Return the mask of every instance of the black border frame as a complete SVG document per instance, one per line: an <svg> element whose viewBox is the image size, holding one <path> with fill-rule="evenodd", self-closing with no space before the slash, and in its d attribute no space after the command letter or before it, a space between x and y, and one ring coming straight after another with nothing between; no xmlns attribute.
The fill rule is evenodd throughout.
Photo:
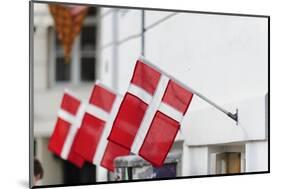
<svg viewBox="0 0 281 189"><path fill-rule="evenodd" d="M29 188L42 188L57 187L80 186L85 186L105 184L131 183L149 181L172 180L188 179L195 178L206 178L217 177L232 176L245 175L266 174L270 173L270 16L268 15L245 14L241 13L236 13L214 12L204 11L184 10L170 9L147 7L137 7L129 6L113 5L109 5L84 3L80 3L58 2L50 1L30 0L29 3ZM125 9L148 10L189 13L215 15L232 16L249 17L266 18L268 22L268 79L268 125L267 129L268 149L268 171L244 172L246 173L225 174L199 175L193 176L183 176L174 178L142 179L127 181L106 181L91 183L83 184L60 184L50 185L34 186L32 185L33 181L33 155L34 123L34 108L33 110L34 102L34 78L33 67L34 59L33 61L34 50L33 46L34 40L34 25L33 20L34 16L33 13L34 9L33 4L35 3L50 4L57 4L80 5L84 5L100 7L113 8L123 8Z"/></svg>

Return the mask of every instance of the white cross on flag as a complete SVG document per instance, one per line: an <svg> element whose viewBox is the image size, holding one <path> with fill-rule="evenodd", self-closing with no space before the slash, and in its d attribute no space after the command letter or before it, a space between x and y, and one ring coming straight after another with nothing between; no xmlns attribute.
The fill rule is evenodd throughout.
<svg viewBox="0 0 281 189"><path fill-rule="evenodd" d="M89 102L89 104L86 109L86 112L83 118L81 127L77 135L74 145L74 151L80 155L86 160L93 163L93 164L100 165L106 168L111 171L114 171L114 159L119 156L129 155L130 151L128 149L107 140L109 134L113 124L115 118L123 98L117 95L112 91L106 88L100 84L95 84Z"/></svg>
<svg viewBox="0 0 281 189"><path fill-rule="evenodd" d="M188 90L179 83L153 66L151 66L149 62L143 58L137 60L131 81L128 90L125 95L122 102L116 118L113 124L108 140L114 142L140 156L151 163L153 166L158 167L162 165L174 141L180 126L181 121L187 110L194 94Z"/></svg>
<svg viewBox="0 0 281 189"><path fill-rule="evenodd" d="M69 91L66 90L64 93L58 116L56 123L55 128L51 137L49 141L48 149L63 159L67 160L71 162L78 167L82 167L83 163L84 163L84 159L73 150L73 143L75 139L78 130L81 124L81 121L84 114L85 109L85 105L73 94Z"/></svg>

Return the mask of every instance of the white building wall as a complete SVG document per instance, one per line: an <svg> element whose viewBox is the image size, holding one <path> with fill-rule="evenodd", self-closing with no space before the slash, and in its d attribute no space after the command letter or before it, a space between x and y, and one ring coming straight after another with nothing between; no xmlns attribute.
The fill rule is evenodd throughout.
<svg viewBox="0 0 281 189"><path fill-rule="evenodd" d="M140 35L141 29L141 25L140 21L141 17L141 10L130 10L120 9L117 14L118 22L118 48L118 63L117 70L118 74L117 81L118 82L117 87L118 92L124 94L127 89L129 83L133 72L134 66L136 59L140 54L141 48L141 39Z"/></svg>
<svg viewBox="0 0 281 189"><path fill-rule="evenodd" d="M100 11L100 33L100 37L98 47L100 55L98 71L99 79L104 83L108 85L108 87L114 87L114 75L115 77L114 64L115 64L114 59L113 53L115 44L114 43L114 35L112 31L114 26L113 21L113 15L112 13L113 9L109 8L102 8Z"/></svg>
<svg viewBox="0 0 281 189"><path fill-rule="evenodd" d="M127 89L128 89L129 83L131 79L132 73L133 75L133 70L137 59L136 59L140 54L141 47L140 49L141 43L140 38L138 38L127 42L119 46L119 58L118 63L119 61L118 70L119 74L118 75L118 92L121 92L119 93L124 94Z"/></svg>
<svg viewBox="0 0 281 189"><path fill-rule="evenodd" d="M140 20L141 16L141 10L136 10L130 9L132 10L126 9L119 9L117 16L118 20L118 41L121 41L126 39L130 36L132 36L140 34L141 30L141 24Z"/></svg>
<svg viewBox="0 0 281 189"><path fill-rule="evenodd" d="M182 130L185 135L186 141L189 145L204 145L226 143L243 141L254 140L266 140L266 115L265 106L266 108L265 96L260 96L246 99L242 101L234 101L229 104L222 104L225 108L233 112L238 108L238 115L239 120L238 124L227 116L216 109L202 100L195 97L185 118L182 125ZM195 101L206 104L206 108L192 111L194 107L196 109L195 105Z"/></svg>
<svg viewBox="0 0 281 189"><path fill-rule="evenodd" d="M266 19L255 18L190 14L179 14L175 15L163 23L145 33L145 53L147 58L151 60L162 69L181 81L202 93L227 109L233 112L238 108L239 110L239 127L225 127L224 125L236 125L233 121L201 99L194 97L186 119L191 122L188 127L192 130L200 131L203 129L215 133L204 137L204 141L198 141L200 132L192 132L192 138L188 141L194 145L229 142L247 140L265 139L265 106L264 99L267 92L267 35ZM134 67L135 61L139 54L140 46L140 39L136 38L128 41L118 46L118 79L119 84L118 91L124 93L129 82ZM137 34L136 27L140 25L140 13L134 10L123 13L119 10L119 14L124 14L121 19L118 17L120 40L133 35ZM151 11L146 11L146 19L147 27L167 16L172 13L167 13ZM225 138L217 138L217 132L225 132L229 134L221 135ZM203 113L206 119L201 119ZM204 120L206 123L197 123ZM152 19L154 22L150 21L150 14ZM216 126L210 127L210 123ZM197 125L203 125L199 129ZM136 16L131 14L136 12Z"/></svg>
<svg viewBox="0 0 281 189"><path fill-rule="evenodd" d="M216 102L221 103L231 102L236 99L241 99L255 95L264 95L267 91L267 75L268 71L267 64L267 18L244 17L186 13L179 13L146 32L145 39L146 46L145 51L146 57L153 62L172 75L206 95L213 98ZM150 20L150 11L146 11L146 20Z"/></svg>
<svg viewBox="0 0 281 189"><path fill-rule="evenodd" d="M46 27L37 27L36 29L36 33L34 37L35 38L34 43L34 62L37 62L37 64L34 64L34 88L37 90L42 90L46 88L47 86L47 81L46 83L47 76L47 72L43 71L48 69L47 68L47 33L48 35ZM40 48L37 47L42 47L45 49L43 50Z"/></svg>
<svg viewBox="0 0 281 189"><path fill-rule="evenodd" d="M141 10L114 9L102 8L101 11L101 29L100 50L101 54L100 69L101 81L107 85L113 87L117 92L124 93L130 81L136 59L140 54L141 40L140 36L141 28L141 24L139 19L141 18ZM114 21L116 22L114 25Z"/></svg>
<svg viewBox="0 0 281 189"><path fill-rule="evenodd" d="M191 176L202 175L207 175L208 173L208 147L204 146L194 147L190 147L184 144L183 149L184 147L183 152L184 152L183 159L184 164L183 165L182 172L183 176L188 176L193 175Z"/></svg>
<svg viewBox="0 0 281 189"><path fill-rule="evenodd" d="M267 82L268 73L267 62L267 20L262 18L225 16L219 15L208 15L185 13L178 13L145 33L145 56L156 65L177 79L190 86L232 112L239 110L239 123L237 127L235 122L195 95L184 122L184 133L189 133L188 142L192 145L198 145L222 143L250 140L259 140L266 139L265 130L266 115L264 99L268 89ZM141 43L140 36L118 45L118 66L117 73L118 91L124 93L131 78L135 62L140 53ZM140 10L118 10L118 41L138 34L141 30L140 25L141 19ZM174 13L154 11L145 11L145 22L147 27ZM201 130L207 131L208 136L201 136Z"/></svg>
<svg viewBox="0 0 281 189"><path fill-rule="evenodd" d="M105 47L104 46L109 44L113 42L113 33L112 35L113 27L113 19L112 17L114 9L110 8L102 8L100 9L101 21L100 19L101 25L101 29L100 27L101 34L100 39L101 37L100 43L101 47Z"/></svg>
<svg viewBox="0 0 281 189"><path fill-rule="evenodd" d="M265 139L265 104L264 99L268 90L267 81L268 74L267 61L267 19L247 17L243 17L184 13L178 13L159 25L146 32L145 39L145 53L146 57L162 69L184 83L208 97L218 104L233 112L238 108L239 110L239 127L231 127L236 125L233 121L201 99L196 97L193 100L187 114L188 120L184 126L189 127L185 133L189 133L190 137L187 141L191 144L197 145L228 142L251 139ZM146 18L147 26L151 25L150 21L150 14L154 21L157 13L158 13L158 20L165 18L168 13L159 13L146 11ZM207 131L208 135L201 136L201 130ZM217 134L221 132L221 136Z"/></svg>
<svg viewBox="0 0 281 189"><path fill-rule="evenodd" d="M246 162L246 171L248 172L267 171L269 170L268 165L268 142L266 141L253 141L255 142L250 142L246 144L246 152L245 156Z"/></svg>
<svg viewBox="0 0 281 189"><path fill-rule="evenodd" d="M114 69L114 62L112 54L113 54L113 46L111 46L104 48L101 52L101 56L99 64L100 64L99 70L100 74L100 80L103 84L104 82L108 87L112 87L113 89L113 79L114 73L113 75Z"/></svg>

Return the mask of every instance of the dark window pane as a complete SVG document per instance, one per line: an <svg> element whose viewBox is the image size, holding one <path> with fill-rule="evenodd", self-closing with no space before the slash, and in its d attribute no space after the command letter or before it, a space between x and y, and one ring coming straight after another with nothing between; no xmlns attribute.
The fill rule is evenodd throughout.
<svg viewBox="0 0 281 189"><path fill-rule="evenodd" d="M96 46L96 27L94 26L85 26L82 28L81 35L81 46L82 50L90 51L94 51Z"/></svg>
<svg viewBox="0 0 281 189"><path fill-rule="evenodd" d="M165 164L161 167L157 168L153 168L153 178L175 178L176 176L176 165L178 164L174 163L170 163L172 164Z"/></svg>
<svg viewBox="0 0 281 189"><path fill-rule="evenodd" d="M69 162L68 161L64 161L64 184L92 184L96 182L96 168L93 164L86 162L85 163L82 168L78 168Z"/></svg>
<svg viewBox="0 0 281 189"><path fill-rule="evenodd" d="M35 138L34 141L34 156L37 157L37 142Z"/></svg>
<svg viewBox="0 0 281 189"><path fill-rule="evenodd" d="M90 16L94 16L98 14L97 13L98 9L95 7L89 7L88 14L86 15Z"/></svg>
<svg viewBox="0 0 281 189"><path fill-rule="evenodd" d="M56 81L69 81L70 79L70 63L65 63L65 59L62 57L58 57L60 58L56 58Z"/></svg>
<svg viewBox="0 0 281 189"><path fill-rule="evenodd" d="M58 38L58 35L56 31L55 33L56 38L55 42L56 52L63 52L63 48L62 43Z"/></svg>
<svg viewBox="0 0 281 189"><path fill-rule="evenodd" d="M95 78L95 58L82 58L81 61L81 80L84 81L93 81Z"/></svg>

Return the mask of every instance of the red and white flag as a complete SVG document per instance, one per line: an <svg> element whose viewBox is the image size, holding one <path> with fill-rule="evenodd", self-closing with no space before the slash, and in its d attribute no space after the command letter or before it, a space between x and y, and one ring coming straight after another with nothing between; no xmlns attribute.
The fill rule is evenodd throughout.
<svg viewBox="0 0 281 189"><path fill-rule="evenodd" d="M194 94L188 90L178 82L173 79L163 72L151 65L148 61L143 58L137 59L137 61L129 87L124 97L108 138L108 140L121 146L140 156L151 163L154 166L158 167L162 165L174 141L180 127L180 124L188 108Z"/></svg>
<svg viewBox="0 0 281 189"><path fill-rule="evenodd" d="M75 139L78 130L81 124L81 121L84 114L85 109L85 105L73 94L69 91L67 89L64 93L57 120L53 133L49 141L48 149L63 159L67 160L79 167L82 167L84 160L82 157L73 150L73 143Z"/></svg>
<svg viewBox="0 0 281 189"><path fill-rule="evenodd" d="M130 151L128 149L107 140L107 138L110 132L115 118L123 98L100 84L95 84L89 102L88 106L86 108L86 112L83 118L81 127L78 133L74 144L74 148L75 152L82 156L86 160L94 164L102 166L106 168L111 171L114 171L114 159L119 156L129 155Z"/></svg>

